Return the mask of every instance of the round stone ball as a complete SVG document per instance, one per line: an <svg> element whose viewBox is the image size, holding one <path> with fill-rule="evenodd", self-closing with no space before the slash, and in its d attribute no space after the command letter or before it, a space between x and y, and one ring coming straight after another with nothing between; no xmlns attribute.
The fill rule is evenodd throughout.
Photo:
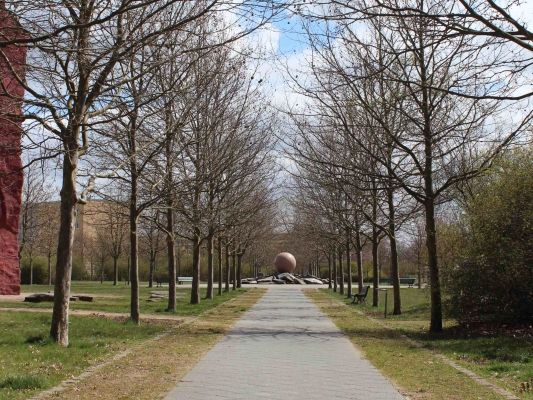
<svg viewBox="0 0 533 400"><path fill-rule="evenodd" d="M286 252L282 252L276 256L274 261L274 265L278 273L293 273L296 267L296 260L294 256L290 253Z"/></svg>

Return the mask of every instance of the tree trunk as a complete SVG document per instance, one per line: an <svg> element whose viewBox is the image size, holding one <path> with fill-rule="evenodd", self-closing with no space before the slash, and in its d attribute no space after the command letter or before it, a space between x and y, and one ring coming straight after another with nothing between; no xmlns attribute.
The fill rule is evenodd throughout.
<svg viewBox="0 0 533 400"><path fill-rule="evenodd" d="M176 259L177 269L177 276L181 276L181 248L179 239L178 238L177 245L177 255Z"/></svg>
<svg viewBox="0 0 533 400"><path fill-rule="evenodd" d="M344 283L345 285L344 278L344 272L343 261L342 259L343 253L341 249L341 246L339 246L338 255L339 270L340 280L340 285L339 292L342 296L345 293L344 288Z"/></svg>
<svg viewBox="0 0 533 400"><path fill-rule="evenodd" d="M395 233L396 233L395 218L395 211L393 195L394 194L392 189L387 189L387 197L389 213L388 219L389 221L388 234L390 247L391 265L391 277L393 288L394 306L393 311L393 315L401 315L401 301L399 269L398 260L397 243Z"/></svg>
<svg viewBox="0 0 533 400"><path fill-rule="evenodd" d="M139 212L138 205L138 175L139 175L136 157L136 136L137 116L135 112L131 119L131 127L128 131L130 146L129 162L130 178L130 202L129 206L130 240L130 252L129 275L129 279L131 287L130 306L130 319L136 324L140 324L139 291L138 251L138 232L137 234Z"/></svg>
<svg viewBox="0 0 533 400"><path fill-rule="evenodd" d="M232 290L236 290L237 286L237 280L236 261L236 252L235 248L232 252L231 256L232 258Z"/></svg>
<svg viewBox="0 0 533 400"><path fill-rule="evenodd" d="M348 274L348 282L347 293L347 297L350 298L352 297L352 269L351 265L350 244L351 238L350 229L346 227L346 259Z"/></svg>
<svg viewBox="0 0 533 400"><path fill-rule="evenodd" d="M117 267L118 258L117 256L113 256L113 275L114 277L113 281L113 285L116 286L118 281L118 265Z"/></svg>
<svg viewBox="0 0 533 400"><path fill-rule="evenodd" d="M137 184L136 179L132 183L130 199L130 259L129 267L130 293L131 293L130 300L130 319L136 324L140 323L139 292L138 256L138 246L137 223L138 219L137 202Z"/></svg>
<svg viewBox="0 0 533 400"><path fill-rule="evenodd" d="M229 249L229 245L226 241L225 248L225 286L224 290L225 292L229 292L230 288L230 258Z"/></svg>
<svg viewBox="0 0 533 400"><path fill-rule="evenodd" d="M390 243L391 261L391 277L393 286L394 304L393 315L401 315L401 300L400 281L398 259L397 244L396 237L394 236L389 238Z"/></svg>
<svg viewBox="0 0 533 400"><path fill-rule="evenodd" d="M242 281L241 283L242 277L242 259L243 255L240 251L237 255L237 271L236 275L237 279L237 288L241 288L242 286Z"/></svg>
<svg viewBox="0 0 533 400"><path fill-rule="evenodd" d="M373 306L378 308L379 304L379 280L380 276L379 271L379 262L378 258L379 256L378 251L379 241L377 230L374 226L373 228L372 241L372 256L373 278Z"/></svg>
<svg viewBox="0 0 533 400"><path fill-rule="evenodd" d="M337 281L338 274L336 257L336 253L335 248L332 253L333 274L333 282L334 286L333 288L334 292L337 292L338 280Z"/></svg>
<svg viewBox="0 0 533 400"><path fill-rule="evenodd" d="M207 239L207 244L208 278L207 290L206 299L213 299L214 295L213 296L214 276L214 253L213 249L214 245L214 235L211 233Z"/></svg>
<svg viewBox="0 0 533 400"><path fill-rule="evenodd" d="M174 203L173 192L172 145L171 137L167 137L165 145L166 165L166 222L167 244L167 257L169 289L168 294L168 302L167 311L174 312L176 311L176 264L174 228L174 216L173 207ZM171 117L168 105L165 108L167 116L165 117L167 130L171 123L170 122Z"/></svg>
<svg viewBox="0 0 533 400"><path fill-rule="evenodd" d="M54 292L54 303L50 333L51 338L56 342L63 346L68 346L69 342L68 331L68 316L70 293L72 266L72 250L75 230L76 210L76 187L77 165L78 158L77 145L69 152L65 153L63 164L62 188L60 194L60 227L59 231Z"/></svg>
<svg viewBox="0 0 533 400"><path fill-rule="evenodd" d="M379 304L379 281L380 277L379 268L378 252L379 240L379 234L378 230L376 226L377 216L378 207L377 200L376 186L374 180L372 183L373 190L372 199L372 255L373 277L373 306L378 308Z"/></svg>
<svg viewBox="0 0 533 400"><path fill-rule="evenodd" d="M430 332L442 332L442 309L440 283L439 274L437 252L437 243L435 222L434 213L434 203L432 199L425 202L426 224L426 243L428 254L428 263L431 289L431 307Z"/></svg>
<svg viewBox="0 0 533 400"><path fill-rule="evenodd" d="M329 279L328 286L329 289L332 289L332 277L333 279L332 272L332 265L331 254L329 254L328 257L328 275Z"/></svg>
<svg viewBox="0 0 533 400"><path fill-rule="evenodd" d="M223 271L222 264L222 243L220 238L218 238L218 252L217 256L218 260L218 295L221 295L222 293Z"/></svg>
<svg viewBox="0 0 533 400"><path fill-rule="evenodd" d="M193 279L192 283L190 303L193 304L200 304L200 259L201 243L200 236L199 232L195 232L195 236L193 242Z"/></svg>
<svg viewBox="0 0 533 400"><path fill-rule="evenodd" d="M360 294L363 291L364 281L363 273L363 269L362 250L361 241L359 229L357 229L356 232L356 238L355 236L356 244L356 257L358 276L358 288Z"/></svg>
<svg viewBox="0 0 533 400"><path fill-rule="evenodd" d="M359 290L359 292L363 292L363 287L365 284L364 280L363 265L363 252L361 248L361 240L359 236L359 233L356 233L356 237L355 241L356 241L355 255L357 262L357 286Z"/></svg>
<svg viewBox="0 0 533 400"><path fill-rule="evenodd" d="M442 331L442 309L439 274L437 252L437 242L435 220L435 201L433 183L433 161L434 139L432 128L432 115L431 111L434 106L430 94L431 89L427 83L431 80L428 77L426 59L426 46L419 46L418 53L416 59L418 63L419 67L421 82L420 89L422 97L420 102L420 106L424 119L424 126L423 130L424 142L424 190L425 198L424 205L425 215L426 245L428 253L428 259L429 277L431 288L431 305L430 332L436 333ZM423 35L419 33L418 40L419 44L422 44L424 40Z"/></svg>
<svg viewBox="0 0 533 400"><path fill-rule="evenodd" d="M174 312L176 311L176 270L175 253L174 226L174 214L172 209L168 208L166 213L167 221L167 227L166 225L167 234L166 238L167 242L167 255L168 277L169 286L168 293L168 300L167 311Z"/></svg>

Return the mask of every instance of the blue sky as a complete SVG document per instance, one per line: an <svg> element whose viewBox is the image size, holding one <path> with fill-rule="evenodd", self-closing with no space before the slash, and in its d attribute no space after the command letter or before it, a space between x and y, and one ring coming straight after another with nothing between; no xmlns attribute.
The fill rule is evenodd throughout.
<svg viewBox="0 0 533 400"><path fill-rule="evenodd" d="M292 18L281 21L279 21L273 24L275 28L279 30L280 34L278 51L280 54L287 55L290 53L296 53L304 51L307 47L304 30L303 30L300 22L296 18Z"/></svg>

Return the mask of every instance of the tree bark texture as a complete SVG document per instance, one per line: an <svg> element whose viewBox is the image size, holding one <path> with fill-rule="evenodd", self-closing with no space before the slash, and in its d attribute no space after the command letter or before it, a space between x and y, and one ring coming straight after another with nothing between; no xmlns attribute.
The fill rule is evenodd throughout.
<svg viewBox="0 0 533 400"><path fill-rule="evenodd" d="M193 280L192 284L191 293L190 304L200 304L200 257L201 243L200 236L199 232L195 232L195 236L193 240Z"/></svg>
<svg viewBox="0 0 533 400"><path fill-rule="evenodd" d="M393 315L401 315L401 304L400 281L398 260L397 243L395 234L396 232L395 217L395 210L393 198L394 194L392 189L387 189L387 199L389 212L388 219L389 223L388 230L388 234L390 247L391 277L393 288L394 305L393 310Z"/></svg>
<svg viewBox="0 0 533 400"><path fill-rule="evenodd" d="M213 251L214 243L214 235L211 233L207 239L207 251L208 273L208 277L207 290L206 299L213 299L214 295L214 290L213 285L214 287L214 249Z"/></svg>
<svg viewBox="0 0 533 400"><path fill-rule="evenodd" d="M69 342L68 333L68 316L70 293L72 266L72 252L75 230L77 197L76 194L76 182L78 158L78 148L76 135L70 142L71 149L65 152L63 164L62 187L60 194L60 224L56 265L56 275L54 291L54 303L50 335L54 341L63 346L68 346Z"/></svg>
<svg viewBox="0 0 533 400"><path fill-rule="evenodd" d="M237 288L241 288L242 286L242 281L241 283L242 277L242 260L243 254L239 252L237 255Z"/></svg>
<svg viewBox="0 0 533 400"><path fill-rule="evenodd" d="M341 249L341 246L339 246L338 255L339 270L340 280L339 294L343 295L345 291L344 284L345 284L344 279L343 257L343 253Z"/></svg>
<svg viewBox="0 0 533 400"><path fill-rule="evenodd" d="M230 256L229 245L226 241L225 248L225 286L224 291L229 293L230 289L230 268L231 270L230 263Z"/></svg>
<svg viewBox="0 0 533 400"><path fill-rule="evenodd" d="M352 276L351 257L350 253L351 247L350 249L351 235L350 230L348 227L346 230L346 259L348 275L347 295L348 299L352 297Z"/></svg>
<svg viewBox="0 0 533 400"><path fill-rule="evenodd" d="M333 250L332 255L333 275L333 288L334 292L337 292L338 288L338 273L336 257L336 252L337 251Z"/></svg>
<svg viewBox="0 0 533 400"><path fill-rule="evenodd" d="M218 247L217 251L218 267L218 295L222 295L223 276L222 255L222 243L220 238L218 238Z"/></svg>

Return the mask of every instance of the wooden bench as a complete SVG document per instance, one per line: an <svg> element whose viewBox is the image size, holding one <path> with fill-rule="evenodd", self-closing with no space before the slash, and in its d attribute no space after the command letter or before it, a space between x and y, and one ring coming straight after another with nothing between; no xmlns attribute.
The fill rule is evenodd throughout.
<svg viewBox="0 0 533 400"><path fill-rule="evenodd" d="M365 302L370 288L370 286L364 286L363 290L359 293L354 295L353 298L352 304L360 304Z"/></svg>
<svg viewBox="0 0 533 400"><path fill-rule="evenodd" d="M177 277L177 280L178 284L188 283L192 283L193 279L193 277Z"/></svg>
<svg viewBox="0 0 533 400"><path fill-rule="evenodd" d="M399 280L400 285L407 285L411 287L415 284L416 280L416 278L410 277L400 277ZM389 278L380 278L379 282L381 286L382 285L392 285L392 280Z"/></svg>
<svg viewBox="0 0 533 400"><path fill-rule="evenodd" d="M400 284L406 284L409 286L407 287L412 287L415 283L416 282L416 278L404 277L406 278L400 278Z"/></svg>

